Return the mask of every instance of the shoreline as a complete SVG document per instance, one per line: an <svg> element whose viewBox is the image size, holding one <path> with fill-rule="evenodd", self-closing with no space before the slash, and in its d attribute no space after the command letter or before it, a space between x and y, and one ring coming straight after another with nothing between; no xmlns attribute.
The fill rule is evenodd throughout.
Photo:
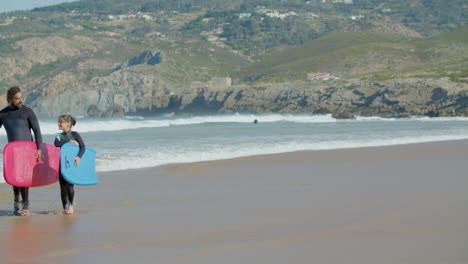
<svg viewBox="0 0 468 264"><path fill-rule="evenodd" d="M173 125L170 120L148 120L133 122L106 122L106 132L100 132L98 123L89 121L80 122L78 131L91 132L86 136L88 145L98 151L97 170L101 172L143 168L149 168L162 165L178 163L187 163L212 160L218 160L258 155L278 154L297 151L332 149L419 143L438 141L467 139L467 131L465 124L468 119L434 119L416 118L405 120L398 119L385 121L373 118L353 121L341 121L330 122L322 117L313 115L303 116L289 116L273 115L259 125L255 125L248 122L252 117L234 115L227 118L204 117L195 117L188 119L180 119ZM136 141L131 144L124 143L118 144L109 139L115 137L121 137L134 132L136 138L149 138L149 142L143 143ZM217 134L222 133L223 129L231 126L237 129L218 139ZM56 122L43 125L46 130L52 130L56 133ZM282 132L282 121L291 122L292 128ZM53 143L53 134L47 136L44 142ZM177 127L189 123L197 133L190 133L191 127ZM135 125L138 129L134 131L128 129ZM203 138L209 134L213 141ZM291 135L283 137L283 132ZM5 144L6 138L0 137ZM141 150L140 144L146 145ZM209 127L215 122L214 128ZM349 135L343 131L350 131Z"/></svg>
<svg viewBox="0 0 468 264"><path fill-rule="evenodd" d="M468 138L466 139L462 139L442 140L419 142L390 144L388 145L364 146L360 147L354 147L334 148L330 149L308 150L302 150L283 152L276 153L258 154L236 157L211 160L199 161L188 162L172 163L164 164L140 168L132 168L119 170L109 171L97 171L97 174L121 173L128 172L134 172L150 170L167 167L188 165L192 164L201 163L220 162L224 161L245 159L254 158L265 156L266 157L280 155L294 155L295 152L298 155L303 154L320 152L356 150L371 148L369 149L378 148L394 147L412 145L435 144L450 144L459 142L461 144L468 144ZM4 184L8 185L2 177L3 182L0 182L0 186Z"/></svg>
<svg viewBox="0 0 468 264"><path fill-rule="evenodd" d="M60 214L59 184L38 188L31 188L31 210L34 215L27 217L0 216L0 254L6 264L21 263L82 263L88 261L121 264L132 263L219 264L255 263L262 264L304 263L415 264L459 264L468 262L468 197L466 193L468 164L468 140L450 141L335 150L306 151L255 156L224 160L168 165L151 168L98 173L100 184L93 186L76 186L75 216ZM1 184L0 192L0 214L7 212L11 205L11 187Z"/></svg>
<svg viewBox="0 0 468 264"><path fill-rule="evenodd" d="M296 155L311 153L337 151L349 151L363 149L368 149L394 147L414 145L437 144L468 144L468 138L466 139L440 140L434 141L419 142L409 143L396 144L382 145L372 146L337 148L330 149L308 150L301 150L284 152L263 154L259 154L236 157L231 158L210 160L201 161L185 162L164 164L160 165L140 168L132 168L120 170L110 171L98 171L97 174L102 174L124 172L142 171L168 167L190 165L190 164L203 163L220 162L224 161L248 159L252 158L287 155Z"/></svg>

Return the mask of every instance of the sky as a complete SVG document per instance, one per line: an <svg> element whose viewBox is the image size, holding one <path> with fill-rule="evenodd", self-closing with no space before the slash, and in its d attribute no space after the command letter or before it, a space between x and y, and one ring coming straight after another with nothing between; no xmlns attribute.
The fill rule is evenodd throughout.
<svg viewBox="0 0 468 264"><path fill-rule="evenodd" d="M75 1L77 0L0 0L0 12L4 12L20 10L30 10L37 7L42 7L46 6L53 5L65 2L70 2Z"/></svg>

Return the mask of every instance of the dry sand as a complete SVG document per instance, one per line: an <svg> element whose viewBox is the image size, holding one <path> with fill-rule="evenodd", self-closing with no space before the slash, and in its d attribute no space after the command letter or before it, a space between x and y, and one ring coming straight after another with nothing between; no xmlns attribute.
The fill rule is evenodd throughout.
<svg viewBox="0 0 468 264"><path fill-rule="evenodd" d="M103 173L99 173L100 184L92 187L76 187L76 215L68 216L60 214L59 184L31 189L31 208L33 215L26 217L7 216L11 209L11 187L0 183L0 262L4 264L19 263L174 263L205 264L276 263L377 264L421 263L468 264L468 140L396 146L325 151L312 151L250 157L230 160L172 165L148 169Z"/></svg>

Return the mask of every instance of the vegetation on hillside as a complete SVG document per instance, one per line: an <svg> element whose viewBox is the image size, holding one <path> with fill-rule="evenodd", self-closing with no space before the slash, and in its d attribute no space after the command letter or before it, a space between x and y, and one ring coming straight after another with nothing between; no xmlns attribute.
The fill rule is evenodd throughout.
<svg viewBox="0 0 468 264"><path fill-rule="evenodd" d="M466 0L394 0L390 1L384 0L354 0L352 4L346 4L345 1L319 0L235 0L228 1L220 0L99 0L82 0L34 9L33 12L74 12L89 13L98 15L117 14L125 14L139 12L157 12L164 11L193 12L203 10L217 11L236 10L243 12L251 12L255 7L262 6L275 9L286 9L297 12L312 12L328 15L332 14L351 15L366 15L376 12L392 17L396 20L400 20L406 25L421 32L432 33L436 29L446 30L466 24Z"/></svg>
<svg viewBox="0 0 468 264"><path fill-rule="evenodd" d="M337 76L349 78L357 77L364 78L383 79L409 77L449 77L453 80L462 81L466 72L466 55L468 51L468 27L466 26L430 39L408 41L395 34L372 32L355 32L331 34L308 42L303 45L273 54L245 69L239 75L243 79L251 81L260 81L305 79L307 72L328 72ZM384 65L388 68L377 68L376 65Z"/></svg>
<svg viewBox="0 0 468 264"><path fill-rule="evenodd" d="M43 64L34 63L25 75L15 75L15 79L26 83L48 72L77 68L80 63L91 58L107 60L107 67L92 66L81 73L81 81L88 82L97 76L111 73L116 64L122 63L146 50L153 49L161 50L165 55L166 61L152 70L181 83L188 83L194 80L205 81L214 76L230 76L239 81L275 81L304 80L307 73L316 71L329 72L343 77L372 78L390 78L396 76L445 76L464 83L466 77L467 31L466 0L354 0L351 5L349 1L315 0L151 0L82 0L20 12L0 13L0 56L21 55L17 42L32 37L58 36L67 39L79 36L91 39L96 47L95 53L85 50L77 58L62 58ZM425 37L419 41L399 33L398 28L407 28ZM377 32L375 21L385 21L391 26L388 32ZM0 80L3 84L9 80Z"/></svg>

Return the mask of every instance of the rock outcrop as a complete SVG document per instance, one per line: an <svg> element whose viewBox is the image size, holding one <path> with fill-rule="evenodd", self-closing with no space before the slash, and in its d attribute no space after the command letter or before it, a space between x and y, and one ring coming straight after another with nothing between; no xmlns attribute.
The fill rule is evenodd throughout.
<svg viewBox="0 0 468 264"><path fill-rule="evenodd" d="M161 52L159 51L153 51L149 50L149 51L144 52L139 55L132 58L123 64L118 66L113 70L116 71L121 70L132 66L144 64L150 65L154 65L159 64L163 61L163 57Z"/></svg>
<svg viewBox="0 0 468 264"><path fill-rule="evenodd" d="M53 96L38 96L29 102L40 116L55 116L64 112L93 117L113 117L127 115L155 115L164 113L205 114L231 112L331 113L337 118L352 118L356 115L369 116L402 117L414 115L444 116L455 115L468 115L468 88L466 84L452 82L447 79L397 79L374 82L365 82L357 80L350 80L345 84L329 82L305 82L246 85L237 85L231 86L218 80L205 83L197 83L195 87L188 87L184 89L172 89L170 84L154 76L145 75L136 69L133 71L118 71L94 81L89 89L76 89L72 92L68 90Z"/></svg>
<svg viewBox="0 0 468 264"><path fill-rule="evenodd" d="M357 115L370 116L370 115L400 117L415 115L442 116L457 115L468 115L468 84L464 82L453 82L447 78L431 79L406 78L381 81L364 81L355 79L334 81L303 81L284 83L268 83L249 85L233 85L233 81L227 77L216 77L204 82L193 80L183 74L188 68L170 68L174 63L169 56L165 61L162 52L155 50L131 53L138 54L124 63L103 52L96 52L106 45L123 45L111 40L101 43L85 37L73 37L71 40L59 37L25 39L18 42L19 48L12 56L0 58L0 81L6 86L16 78L27 75L28 81L23 83L26 104L32 106L39 116L52 117L67 113L79 116L106 117L117 117L125 115L155 115L163 113L206 114L229 112L331 113L337 118L352 118ZM204 72L202 68L198 73L209 76L210 72ZM34 75L34 70L42 70L43 74ZM0 100L0 107L6 104L4 100ZM99 59L95 54L104 54ZM54 64L60 64L59 68L54 68ZM170 71L179 71L174 74ZM35 47L40 48L40 53Z"/></svg>

